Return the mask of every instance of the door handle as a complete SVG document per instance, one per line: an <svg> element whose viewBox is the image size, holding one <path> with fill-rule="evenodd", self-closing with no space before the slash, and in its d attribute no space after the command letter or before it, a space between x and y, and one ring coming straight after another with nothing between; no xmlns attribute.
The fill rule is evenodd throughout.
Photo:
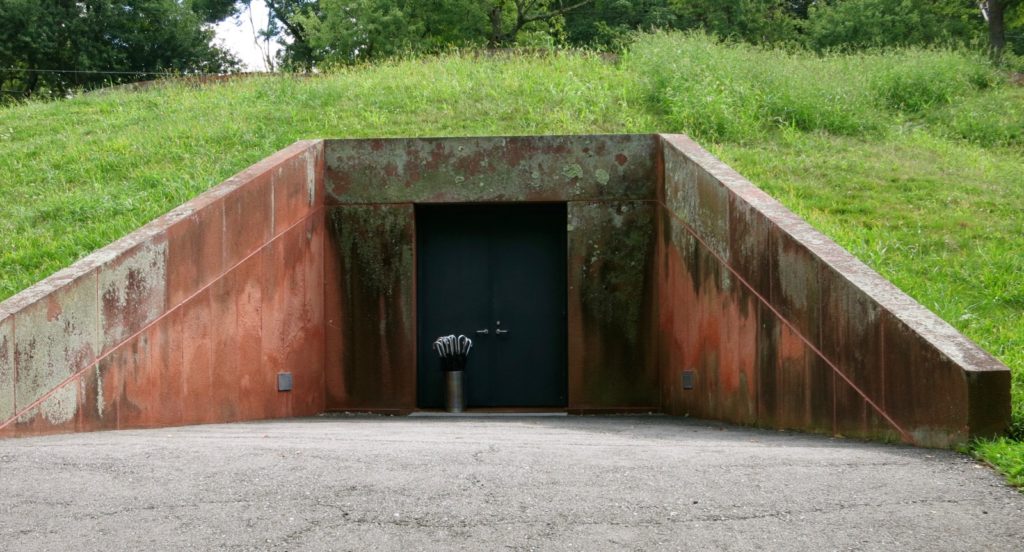
<svg viewBox="0 0 1024 552"><path fill-rule="evenodd" d="M509 333L509 330L497 329L496 329L495 333L499 335L505 334Z"/></svg>
<svg viewBox="0 0 1024 552"><path fill-rule="evenodd" d="M476 334L481 335L485 335L489 334L489 330L487 329L476 330Z"/></svg>

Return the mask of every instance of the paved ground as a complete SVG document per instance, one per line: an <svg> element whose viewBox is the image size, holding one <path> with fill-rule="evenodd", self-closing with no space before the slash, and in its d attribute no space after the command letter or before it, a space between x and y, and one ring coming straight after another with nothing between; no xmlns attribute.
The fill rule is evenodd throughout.
<svg viewBox="0 0 1024 552"><path fill-rule="evenodd" d="M436 418L337 417L257 423L82 434L0 441L0 549L13 551L234 549L317 550L593 550L718 549L741 550L1024 550L1024 495L1007 487L996 473L958 454L746 429L666 417Z"/></svg>

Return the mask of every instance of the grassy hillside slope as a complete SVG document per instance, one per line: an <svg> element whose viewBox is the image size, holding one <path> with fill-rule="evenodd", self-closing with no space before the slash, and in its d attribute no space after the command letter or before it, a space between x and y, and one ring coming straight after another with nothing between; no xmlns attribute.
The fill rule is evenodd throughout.
<svg viewBox="0 0 1024 552"><path fill-rule="evenodd" d="M0 299L5 298L128 232L285 145L302 138L343 137L632 132L686 132L1010 366L1015 372L1015 413L1018 435L1024 436L1024 88L1012 86L981 59L958 52L918 50L825 57L718 44L700 35L676 35L644 37L615 64L585 53L486 59L467 54L393 62L308 78L276 77L254 78L198 88L176 83L139 93L111 92L62 101L0 108ZM1024 482L1024 444L992 442L984 456Z"/></svg>

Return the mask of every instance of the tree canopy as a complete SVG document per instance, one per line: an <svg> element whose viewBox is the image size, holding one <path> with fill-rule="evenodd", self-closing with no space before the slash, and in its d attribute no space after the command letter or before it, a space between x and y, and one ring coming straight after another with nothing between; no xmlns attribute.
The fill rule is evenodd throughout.
<svg viewBox="0 0 1024 552"><path fill-rule="evenodd" d="M699 29L722 38L760 44L783 44L822 51L917 45L964 45L989 48L997 59L1005 52L1024 56L1024 0L391 0L263 0L271 19L263 34L277 39L284 46L277 64L288 69L311 70L322 64L353 64L409 53L430 53L452 48L483 48L580 46L615 51L629 43L637 31ZM23 94L66 95L69 91L106 84L148 79L163 73L217 73L237 68L237 60L211 43L214 23L239 14L253 0L0 0L0 86L7 96Z"/></svg>
<svg viewBox="0 0 1024 552"><path fill-rule="evenodd" d="M176 0L0 0L0 85L7 95L47 94L61 97L72 90L106 84L146 79L162 73L218 73L234 67L238 64L229 54L211 45L213 33L210 23L226 17L237 9L236 2L225 0L195 0L184 2Z"/></svg>
<svg viewBox="0 0 1024 552"><path fill-rule="evenodd" d="M626 44L637 30L668 29L700 29L720 37L758 44L787 44L820 50L851 49L913 45L981 45L991 43L993 49L1024 54L1024 11L1021 0L651 0L345 0L266 0L275 22L271 27L285 39L284 61L292 66L311 67L322 61L354 63L410 52L434 52L448 47L579 46L616 50Z"/></svg>

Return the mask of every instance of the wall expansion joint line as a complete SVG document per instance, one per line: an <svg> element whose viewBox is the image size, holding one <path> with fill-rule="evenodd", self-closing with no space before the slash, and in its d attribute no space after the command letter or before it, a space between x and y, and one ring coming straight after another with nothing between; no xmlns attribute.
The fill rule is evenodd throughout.
<svg viewBox="0 0 1024 552"><path fill-rule="evenodd" d="M37 407L67 385L72 383L88 370L93 368L124 344L135 339L181 307L208 289L231 272L259 253L268 245L272 243L296 227L306 222L311 218L321 213L325 209L321 206L316 208L299 220L266 241L245 257L230 267L225 269L209 282L203 286L136 332L113 346L105 353L96 357L93 361L83 368L70 375L39 398L20 410L16 410L12 417L0 423L0 431L16 421L19 417ZM15 367L15 376L17 379L17 361Z"/></svg>
<svg viewBox="0 0 1024 552"><path fill-rule="evenodd" d="M786 318L765 298L756 290L728 263L711 248L706 243L687 222L683 220L662 202L656 202L669 213L707 251L748 289L751 293L795 334L817 355L833 370L835 374L854 390L857 394L894 428L898 431L903 439L907 442L913 442L912 436L899 425L863 391L857 386L817 347L791 322ZM835 432L835 420L833 420L833 432ZM835 401L833 397L833 410Z"/></svg>

